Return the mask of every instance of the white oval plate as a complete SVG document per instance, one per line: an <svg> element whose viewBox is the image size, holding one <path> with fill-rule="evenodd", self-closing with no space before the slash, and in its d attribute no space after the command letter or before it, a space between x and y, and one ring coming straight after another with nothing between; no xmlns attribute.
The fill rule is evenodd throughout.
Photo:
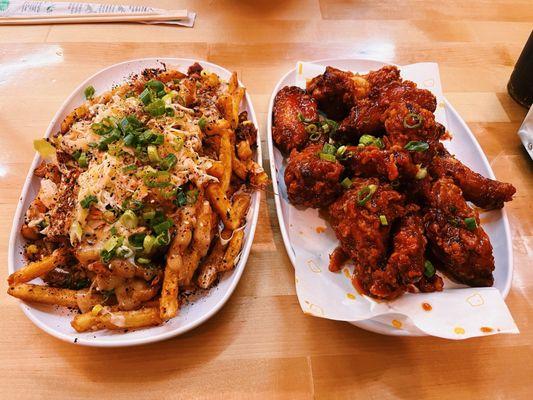
<svg viewBox="0 0 533 400"><path fill-rule="evenodd" d="M70 324L73 314L65 308L33 304L21 302L21 308L31 321L46 332L65 341L89 346L108 347L131 346L159 341L173 337L188 331L203 323L221 309L234 290L243 272L252 244L257 222L260 202L260 192L255 192L252 196L251 206L246 219L245 240L239 261L234 270L222 275L218 285L192 303L183 306L180 310L178 316L160 326L153 327L126 332L99 331L84 333L76 333ZM48 137L59 130L61 122L70 111L84 102L84 89L91 84L99 94L111 89L115 85L119 85L126 81L133 73L138 73L147 68L161 68L163 63L170 69L176 69L186 73L188 66L198 60L176 58L149 58L128 61L111 66L98 72L79 85L63 104L52 120L44 137ZM33 171L41 160L37 153L26 179L14 218L10 239L8 261L9 274L21 268L25 262L21 254L25 242L20 233L26 210L37 194L40 186L38 178L33 176ZM215 64L203 61L199 61L202 66L226 80L231 76L231 72ZM250 97L246 92L242 110L246 110L254 125L259 127ZM259 140L255 159L260 165L262 158Z"/></svg>
<svg viewBox="0 0 533 400"><path fill-rule="evenodd" d="M274 188L276 209L283 240L291 262L295 265L295 253L288 234L288 212L291 205L288 200L283 177L285 162L283 155L273 144L272 135L272 112L274 97L281 88L288 85L294 85L296 81L296 70L292 69L281 78L272 93L269 105L267 135L271 174ZM508 220L504 210L495 210L483 213L483 227L489 236L494 250L495 265L494 278L494 285L502 294L505 299L510 289L513 267L511 238ZM453 140L445 142L447 149L459 159L475 171L487 177L495 179L493 172L481 148L469 128L450 103L446 100L445 104L448 123L447 129L453 134ZM350 322L354 325L372 332L397 336L425 336L425 334L408 321L402 320L403 326L401 330L396 329L389 324L381 322L379 317L369 320ZM362 73L377 69L390 64L381 61L365 59L326 59L312 62L321 65ZM389 314L387 321L391 318Z"/></svg>

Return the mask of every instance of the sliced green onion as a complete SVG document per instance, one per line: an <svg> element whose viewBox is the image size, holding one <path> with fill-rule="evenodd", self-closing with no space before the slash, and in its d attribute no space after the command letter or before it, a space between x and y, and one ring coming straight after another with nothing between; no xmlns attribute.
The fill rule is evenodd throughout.
<svg viewBox="0 0 533 400"><path fill-rule="evenodd" d="M335 154L337 150L335 146L328 143L323 144L322 153L334 155Z"/></svg>
<svg viewBox="0 0 533 400"><path fill-rule="evenodd" d="M170 174L166 171L155 171L153 172L148 172L144 175L143 180L146 186L154 188L157 187L164 187L170 185Z"/></svg>
<svg viewBox="0 0 533 400"><path fill-rule="evenodd" d="M365 134L366 135L362 135L359 139L359 145L362 146L368 146L372 145L382 149L384 146L382 139L371 135Z"/></svg>
<svg viewBox="0 0 533 400"><path fill-rule="evenodd" d="M163 100L159 99L157 99L151 103L146 106L145 106L144 110L150 114L150 115L155 117L160 116L165 114L165 104Z"/></svg>
<svg viewBox="0 0 533 400"><path fill-rule="evenodd" d="M377 185L372 184L367 186L366 186L359 190L357 194L357 201L358 205L362 206L363 205L369 200L377 189Z"/></svg>
<svg viewBox="0 0 533 400"><path fill-rule="evenodd" d="M156 238L150 235L146 235L143 241L143 248L145 253L150 254L154 248L155 243L156 244Z"/></svg>
<svg viewBox="0 0 533 400"><path fill-rule="evenodd" d="M137 170L137 166L134 164L130 164L132 165L128 165L122 168L123 173L124 172L128 172Z"/></svg>
<svg viewBox="0 0 533 400"><path fill-rule="evenodd" d="M140 101L141 100L144 105L146 105L150 104L152 100L152 96L150 90L146 88L146 89L143 90L139 96Z"/></svg>
<svg viewBox="0 0 533 400"><path fill-rule="evenodd" d="M465 224L467 229L471 231L475 230L477 228L477 224L476 219L472 217L469 217L464 219Z"/></svg>
<svg viewBox="0 0 533 400"><path fill-rule="evenodd" d="M184 192L182 187L179 187L177 190L175 203L178 207L182 207L186 205L187 203L187 197L185 192Z"/></svg>
<svg viewBox="0 0 533 400"><path fill-rule="evenodd" d="M147 148L147 152L149 160L154 163L158 163L162 161L158 153L157 148L155 145L149 145Z"/></svg>
<svg viewBox="0 0 533 400"><path fill-rule="evenodd" d="M158 234L160 234L165 231L167 231L171 226L172 228L173 223L172 221L167 219L167 220L164 221L154 226L153 225L153 230Z"/></svg>
<svg viewBox="0 0 533 400"><path fill-rule="evenodd" d="M123 226L124 225L126 228L131 229L136 228L138 224L138 219L136 214L131 210L126 210L122 215L119 220Z"/></svg>
<svg viewBox="0 0 533 400"><path fill-rule="evenodd" d="M80 206L81 204L82 208L87 209L92 205L90 204L96 203L98 202L97 197L93 195L89 195L80 201Z"/></svg>
<svg viewBox="0 0 533 400"><path fill-rule="evenodd" d="M304 114L300 113L298 114L298 118L301 122L306 123L311 123L314 121L311 119L307 119L302 115Z"/></svg>
<svg viewBox="0 0 533 400"><path fill-rule="evenodd" d="M316 132L313 133L309 135L309 140L313 142L314 142L318 141L321 137L320 133Z"/></svg>
<svg viewBox="0 0 533 400"><path fill-rule="evenodd" d="M386 226L388 225L388 223L387 219L385 215L380 215L379 218L381 225Z"/></svg>
<svg viewBox="0 0 533 400"><path fill-rule="evenodd" d="M416 141L409 141L404 147L406 150L411 151L423 152L428 150L429 146L430 145L426 142Z"/></svg>
<svg viewBox="0 0 533 400"><path fill-rule="evenodd" d="M318 129L316 125L314 124L310 124L305 127L306 132L310 134L316 133Z"/></svg>
<svg viewBox="0 0 533 400"><path fill-rule="evenodd" d="M328 133L330 130L330 126L326 123L324 123L321 127L324 133Z"/></svg>
<svg viewBox="0 0 533 400"><path fill-rule="evenodd" d="M328 132L330 129L333 133L334 132L338 129L339 125L336 121L329 119L326 118L324 121L328 126Z"/></svg>
<svg viewBox="0 0 533 400"><path fill-rule="evenodd" d="M80 167L84 168L88 166L88 162L86 153L84 152L82 152L77 159L77 161Z"/></svg>
<svg viewBox="0 0 533 400"><path fill-rule="evenodd" d="M143 243L144 239L147 235L143 233L136 233L131 235L128 238L128 242L130 246L137 250L142 250L143 248Z"/></svg>
<svg viewBox="0 0 533 400"><path fill-rule="evenodd" d="M87 87L86 87L84 91L85 98L88 100L93 98L93 97L95 93L95 88L91 85Z"/></svg>
<svg viewBox="0 0 533 400"><path fill-rule="evenodd" d="M351 179L350 179L347 177L341 181L341 186L342 186L347 189L349 189L351 187L352 183Z"/></svg>
<svg viewBox="0 0 533 400"><path fill-rule="evenodd" d="M435 268L431 262L432 261L426 260L424 264L424 270L425 268L424 275L429 278L430 278L434 276L435 274Z"/></svg>
<svg viewBox="0 0 533 400"><path fill-rule="evenodd" d="M161 81L155 80L151 80L146 83L145 87L152 89L157 92L164 90L165 86Z"/></svg>
<svg viewBox="0 0 533 400"><path fill-rule="evenodd" d="M412 129L420 127L422 123L423 119L422 115L414 113L409 113L404 117L403 121L403 125L405 128ZM411 123L410 120L415 121Z"/></svg>
<svg viewBox="0 0 533 400"><path fill-rule="evenodd" d="M169 170L176 165L177 161L177 158L173 153L169 154L164 158L162 159L161 164L160 162L162 168L166 170Z"/></svg>
<svg viewBox="0 0 533 400"><path fill-rule="evenodd" d="M123 238L115 236L113 236L107 240L104 244L103 247L106 251L110 252L123 244Z"/></svg>
<svg viewBox="0 0 533 400"><path fill-rule="evenodd" d="M143 218L146 220L152 219L154 218L156 214L155 210L150 210L143 213Z"/></svg>
<svg viewBox="0 0 533 400"><path fill-rule="evenodd" d="M336 158L335 155L331 154L323 153L319 153L319 157L324 160L332 162L336 162Z"/></svg>
<svg viewBox="0 0 533 400"><path fill-rule="evenodd" d="M336 151L336 156L338 157L342 157L346 151L347 149L347 147L343 145L339 147Z"/></svg>
<svg viewBox="0 0 533 400"><path fill-rule="evenodd" d="M424 179L427 175L427 168L421 167L419 164L418 166L418 170L415 176L416 179L419 180Z"/></svg>
<svg viewBox="0 0 533 400"><path fill-rule="evenodd" d="M198 121L198 127L203 131L204 131L207 125L207 119L205 117L201 117Z"/></svg>
<svg viewBox="0 0 533 400"><path fill-rule="evenodd" d="M163 232L156 237L157 244L160 246L165 246L169 244L171 238L169 233L167 229L166 231Z"/></svg>
<svg viewBox="0 0 533 400"><path fill-rule="evenodd" d="M175 113L174 109L170 107L166 107L165 109L165 113L167 116L171 116L171 117L175 115Z"/></svg>
<svg viewBox="0 0 533 400"><path fill-rule="evenodd" d="M147 265L145 264L150 264L151 262L151 260L147 258L140 257L136 259L139 264Z"/></svg>

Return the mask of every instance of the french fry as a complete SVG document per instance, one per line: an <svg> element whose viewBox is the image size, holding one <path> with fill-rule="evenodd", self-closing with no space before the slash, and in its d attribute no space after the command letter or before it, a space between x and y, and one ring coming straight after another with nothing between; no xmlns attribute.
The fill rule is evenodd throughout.
<svg viewBox="0 0 533 400"><path fill-rule="evenodd" d="M235 231L232 238L229 243L222 260L218 266L218 271L221 272L230 270L234 268L235 261L240 252L242 248L243 241L244 235L244 231L243 229Z"/></svg>
<svg viewBox="0 0 533 400"><path fill-rule="evenodd" d="M245 161L251 158L253 154L252 150L248 141L246 140L241 140L237 145L237 154L239 159L243 161Z"/></svg>
<svg viewBox="0 0 533 400"><path fill-rule="evenodd" d="M78 291L69 289L56 288L42 285L40 285L21 283L9 286L7 293L14 297L18 298L25 301L41 303L46 304L57 305L74 308L78 308L77 297Z"/></svg>
<svg viewBox="0 0 533 400"><path fill-rule="evenodd" d="M12 274L8 278L8 282L10 285L28 282L56 268L60 263L64 261L66 253L65 249L56 249L52 254L43 258L42 260L30 263L21 269Z"/></svg>
<svg viewBox="0 0 533 400"><path fill-rule="evenodd" d="M223 222L225 226L230 223L231 217L231 203L228 199L226 195L222 190L219 184L210 184L206 189L206 196L214 210L219 215Z"/></svg>
<svg viewBox="0 0 533 400"><path fill-rule="evenodd" d="M247 165L238 158L237 158L235 154L232 154L232 165L233 171L237 177L238 177L243 180L246 180L248 176L248 169Z"/></svg>
<svg viewBox="0 0 533 400"><path fill-rule="evenodd" d="M205 133L209 136L221 135L225 130L231 129L230 123L227 120L223 119L218 119L218 120L211 122L209 122L206 126Z"/></svg>
<svg viewBox="0 0 533 400"><path fill-rule="evenodd" d="M241 193L234 196L233 202L230 214L231 221L228 227L233 230L241 226L245 217L251 201L249 194Z"/></svg>
<svg viewBox="0 0 533 400"><path fill-rule="evenodd" d="M223 174L220 179L220 186L224 193L228 193L227 192L229 188L232 170L232 156L231 131L226 130L221 134L220 145L220 150L219 159L223 166Z"/></svg>
<svg viewBox="0 0 533 400"><path fill-rule="evenodd" d="M161 319L167 320L177 315L178 307L178 286L180 277L180 273L183 269L184 265L183 255L185 250L189 245L192 239L192 227L193 229L192 219L195 214L195 209L191 206L182 207L181 214L181 223L171 244L167 254L167 258L161 294L159 311Z"/></svg>
<svg viewBox="0 0 533 400"><path fill-rule="evenodd" d="M220 239L217 239L211 251L207 257L204 261L200 266L196 281L199 286L204 289L208 288L212 285L216 278L218 274L218 266L221 262L224 255L225 246L223 244Z"/></svg>
<svg viewBox="0 0 533 400"><path fill-rule="evenodd" d="M219 161L214 161L211 167L207 170L208 174L215 177L219 179L221 179L224 174L224 165Z"/></svg>
<svg viewBox="0 0 533 400"><path fill-rule="evenodd" d="M111 330L132 329L162 324L158 308L142 308L138 310L130 311L109 311L105 308L97 314L90 311L86 313L77 315L71 323L72 327L78 332L85 332L89 330L94 330L107 328Z"/></svg>

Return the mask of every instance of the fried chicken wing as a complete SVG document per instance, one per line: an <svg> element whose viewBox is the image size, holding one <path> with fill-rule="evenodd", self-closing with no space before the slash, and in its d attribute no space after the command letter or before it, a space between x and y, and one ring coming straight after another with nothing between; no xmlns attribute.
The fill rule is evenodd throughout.
<svg viewBox="0 0 533 400"><path fill-rule="evenodd" d="M479 217L476 211L470 208L464 199L460 188L454 184L450 178L439 178L431 187L427 195L428 207L425 211L424 219L427 237L431 245L430 247L442 270L456 281L472 286L492 286L493 280L494 261L491 244L487 235L479 223Z"/></svg>
<svg viewBox="0 0 533 400"><path fill-rule="evenodd" d="M286 86L279 91L275 98L273 108L273 122L272 133L273 139L277 147L284 153L289 153L293 149L301 150L308 143L309 135L306 131L302 118L309 121L317 121L319 117L315 100L301 89L294 86L290 87Z"/></svg>
<svg viewBox="0 0 533 400"><path fill-rule="evenodd" d="M317 101L319 108L327 114L329 118L337 120L344 118L351 108L355 104L356 100L367 96L371 86L367 79L363 75L354 74L348 71L344 71L328 66L323 74L311 79L307 84L307 92Z"/></svg>
<svg viewBox="0 0 533 400"><path fill-rule="evenodd" d="M354 146L347 146L346 155L342 163L352 175L356 176L369 177L376 176L386 180L393 181L401 177L404 178L414 179L419 169L412 161L409 152L397 146L390 149L380 149L375 146L371 145L366 147Z"/></svg>
<svg viewBox="0 0 533 400"><path fill-rule="evenodd" d="M367 98L357 100L354 106L350 111L349 115L341 122L337 136L346 140L357 138L364 134L379 134L384 130L383 115L386 111L393 103L404 102L415 104L421 108L430 112L434 112L436 108L436 98L430 91L417 88L416 84L410 81L401 81L395 80L383 86L373 87Z"/></svg>
<svg viewBox="0 0 533 400"><path fill-rule="evenodd" d="M322 145L318 144L314 144L309 146L300 152L293 150L289 158L284 177L290 202L295 205L317 208L323 207L328 205L334 201L342 191L342 187L338 181L345 168L337 161L334 162L322 159L318 156L322 149Z"/></svg>
<svg viewBox="0 0 533 400"><path fill-rule="evenodd" d="M332 204L328 210L331 224L340 243L342 250L354 261L355 267L353 282L364 293L374 296L381 297L385 296L382 288L385 283L380 283L372 293L373 273L385 265L386 261L389 234L393 222L404 214L404 196L397 192L388 184L382 183L376 178L365 179L361 178L355 178L351 188ZM387 224L382 223L385 219Z"/></svg>
<svg viewBox="0 0 533 400"><path fill-rule="evenodd" d="M516 189L512 184L501 182L487 178L473 171L451 155L447 154L442 156L436 156L431 164L431 172L439 177L449 176L461 189L466 200L470 201L480 208L489 209L498 209L503 207L504 202L511 201Z"/></svg>

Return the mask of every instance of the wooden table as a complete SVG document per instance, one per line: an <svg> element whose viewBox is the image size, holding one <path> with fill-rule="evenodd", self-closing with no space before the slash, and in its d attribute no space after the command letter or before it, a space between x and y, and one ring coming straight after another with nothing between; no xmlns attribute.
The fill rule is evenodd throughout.
<svg viewBox="0 0 533 400"><path fill-rule="evenodd" d="M531 265L533 242L532 202L533 194L532 163L515 134L526 112L505 93L508 76L533 26L532 0L467 1L366 0L280 1L216 1L124 0L170 8L190 7L199 13L195 29L130 24L0 27L0 200L3 210L0 216L0 253L6 261L10 228L20 190L33 156L32 140L41 137L60 104L81 81L101 68L125 60L143 57L186 57L208 60L237 71L249 90L260 119L262 140L265 144L267 103L274 84L296 61L333 57L372 57L401 64L422 61L439 62L445 94L474 131L498 178L512 182L518 190L515 200L506 207L512 229L515 267L513 286L507 302L521 331L521 335L501 335L456 342L430 338L395 338L370 333L342 323L310 317L301 312L295 295L293 270L283 246L271 194L264 196L256 238L245 273L233 297L217 315L194 331L166 342L134 348L118 349L84 348L56 340L38 329L22 313L16 301L6 295L6 268L0 269L0 305L3 310L0 339L0 397L7 399L38 398L208 398L313 398L474 398L533 398L533 328L532 324L533 272Z"/></svg>

